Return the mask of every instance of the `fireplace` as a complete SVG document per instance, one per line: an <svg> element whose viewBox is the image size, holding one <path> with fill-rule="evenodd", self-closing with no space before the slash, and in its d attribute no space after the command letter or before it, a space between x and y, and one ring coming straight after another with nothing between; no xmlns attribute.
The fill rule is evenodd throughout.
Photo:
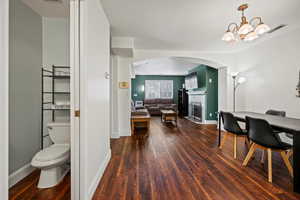
<svg viewBox="0 0 300 200"><path fill-rule="evenodd" d="M197 102L196 103L194 102L192 103L191 104L192 108L192 112L191 114L193 118L197 120L202 121L202 107L201 103Z"/></svg>
<svg viewBox="0 0 300 200"><path fill-rule="evenodd" d="M196 123L205 123L205 112L206 108L205 107L206 93L202 91L190 91L188 92L189 96L189 106L188 104L189 110L189 114L188 119Z"/></svg>

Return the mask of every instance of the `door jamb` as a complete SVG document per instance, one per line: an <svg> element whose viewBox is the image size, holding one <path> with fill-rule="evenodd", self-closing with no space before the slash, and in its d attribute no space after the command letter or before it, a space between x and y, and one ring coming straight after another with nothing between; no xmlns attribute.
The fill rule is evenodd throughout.
<svg viewBox="0 0 300 200"><path fill-rule="evenodd" d="M0 141L0 156L1 160L0 171L0 199L8 199L8 192L9 188L8 184L9 168L9 160L8 156L9 152L9 109L8 111L9 105L9 0L1 0L0 5L0 25L1 29L0 30L0 108L1 112L0 119L0 134L2 139Z"/></svg>
<svg viewBox="0 0 300 200"><path fill-rule="evenodd" d="M70 61L71 77L70 81L71 101L71 110L70 114L71 122L71 179L71 200L80 200L80 47L79 42L80 44L79 36L80 38L79 30L80 22L79 24L80 10L80 0L70 0Z"/></svg>

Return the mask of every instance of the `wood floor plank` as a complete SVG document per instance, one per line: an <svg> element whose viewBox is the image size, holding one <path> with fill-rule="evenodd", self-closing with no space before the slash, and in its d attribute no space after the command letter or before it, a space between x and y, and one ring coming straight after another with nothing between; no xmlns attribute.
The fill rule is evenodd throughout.
<svg viewBox="0 0 300 200"><path fill-rule="evenodd" d="M40 172L39 170L35 170L35 171L18 183L9 190L9 200L70 200L71 198L70 174L70 173L67 174L61 182L56 186L51 188L45 189L38 189L37 186L39 178Z"/></svg>
<svg viewBox="0 0 300 200"><path fill-rule="evenodd" d="M215 125L198 125L184 119L178 119L178 128L169 124L163 125L158 118L151 118L150 127L149 131L141 130L137 130L134 136L111 140L112 158L95 193L93 200L107 200L114 199L133 200L137 199L144 200L167 200L171 199L200 200L268 200L272 199L279 200L293 200L300 199L300 195L293 193L292 180L279 154L273 154L273 184L268 183L267 174L267 166L260 164L259 160L261 152L257 151L254 158L251 159L247 167L242 167L242 163L248 153L248 149L243 140L237 140L238 149L236 161L233 157L232 147L234 140L229 136L221 151L217 146L218 142L218 132Z"/></svg>

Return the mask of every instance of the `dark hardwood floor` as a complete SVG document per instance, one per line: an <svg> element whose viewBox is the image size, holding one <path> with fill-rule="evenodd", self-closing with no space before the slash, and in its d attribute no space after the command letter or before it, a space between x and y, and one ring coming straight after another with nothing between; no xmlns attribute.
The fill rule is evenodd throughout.
<svg viewBox="0 0 300 200"><path fill-rule="evenodd" d="M247 167L242 167L242 162L246 155L247 149L242 140L238 140L238 160L233 160L233 144L231 138L226 143L223 150L217 149L217 134L216 127L212 125L196 125L186 120L180 119L178 124L178 128L162 125L159 118L155 118L151 120L151 127L149 131L139 130L136 135L132 137L126 137L112 140L112 158L96 191L93 200L117 200L121 199L132 200L146 200L150 199L157 200L199 200L269 200L273 199L278 200L300 200L300 195L292 193L292 180L283 162L277 153L273 153L273 184L268 183L267 178L267 165L262 165L259 161L261 153L257 152L254 158Z"/></svg>
<svg viewBox="0 0 300 200"><path fill-rule="evenodd" d="M70 200L71 196L70 173L64 177L64 180L58 185L52 188L46 189L38 189L37 186L38 181L40 172L37 170L31 174L27 177L18 183L9 190L9 199L12 200Z"/></svg>

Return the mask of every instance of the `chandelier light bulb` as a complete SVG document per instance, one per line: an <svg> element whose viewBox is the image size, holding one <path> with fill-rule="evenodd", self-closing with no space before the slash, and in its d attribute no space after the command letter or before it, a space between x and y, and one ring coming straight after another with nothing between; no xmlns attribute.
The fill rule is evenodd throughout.
<svg viewBox="0 0 300 200"><path fill-rule="evenodd" d="M233 33L229 31L227 31L223 36L222 40L228 42L230 42L235 41L235 37Z"/></svg>
<svg viewBox="0 0 300 200"><path fill-rule="evenodd" d="M260 24L256 27L255 32L259 35L261 35L269 31L270 31L270 27L267 25L263 23Z"/></svg>
<svg viewBox="0 0 300 200"><path fill-rule="evenodd" d="M248 33L245 38L244 40L247 41L252 41L258 38L258 36L256 32L255 31L251 31L253 32Z"/></svg>
<svg viewBox="0 0 300 200"><path fill-rule="evenodd" d="M252 30L253 32L253 28L250 24L246 23L248 24L243 24L240 28L239 27L238 34L243 35L245 35L251 32Z"/></svg>

